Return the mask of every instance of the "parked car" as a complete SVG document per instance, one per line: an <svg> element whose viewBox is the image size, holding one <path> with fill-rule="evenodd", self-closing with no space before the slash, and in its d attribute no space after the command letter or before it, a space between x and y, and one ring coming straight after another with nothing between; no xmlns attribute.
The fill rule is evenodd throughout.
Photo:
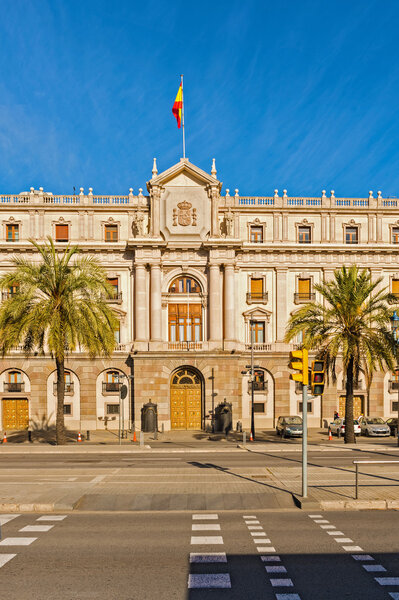
<svg viewBox="0 0 399 600"><path fill-rule="evenodd" d="M276 433L284 438L289 437L298 437L302 436L303 431L302 424L302 418L298 416L279 416L276 426Z"/></svg>
<svg viewBox="0 0 399 600"><path fill-rule="evenodd" d="M334 434L338 436L338 431L340 431L340 435L344 435L345 431L345 419L343 418L336 418L330 425L331 432L334 436ZM354 431L356 436L359 436L361 433L361 429L358 420L354 419Z"/></svg>
<svg viewBox="0 0 399 600"><path fill-rule="evenodd" d="M387 425L389 426L391 435L395 435L396 432L397 434L398 424L398 418L389 418L386 422Z"/></svg>
<svg viewBox="0 0 399 600"><path fill-rule="evenodd" d="M381 417L366 417L362 416L359 420L360 425L362 434L368 436L391 436L390 428L383 420Z"/></svg>

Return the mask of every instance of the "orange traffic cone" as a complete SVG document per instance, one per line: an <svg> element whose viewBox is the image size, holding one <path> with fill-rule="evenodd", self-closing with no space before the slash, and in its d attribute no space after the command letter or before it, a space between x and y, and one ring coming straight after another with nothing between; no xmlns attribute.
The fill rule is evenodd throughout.
<svg viewBox="0 0 399 600"><path fill-rule="evenodd" d="M136 433L135 429L134 431L133 438L133 442L137 442Z"/></svg>
<svg viewBox="0 0 399 600"><path fill-rule="evenodd" d="M82 442L82 439L80 431L78 434L77 442Z"/></svg>
<svg viewBox="0 0 399 600"><path fill-rule="evenodd" d="M332 441L332 434L330 426L328 429L328 437L329 441Z"/></svg>
<svg viewBox="0 0 399 600"><path fill-rule="evenodd" d="M5 444L3 443L7 443L7 436L6 432L4 432L3 441L2 443Z"/></svg>
<svg viewBox="0 0 399 600"><path fill-rule="evenodd" d="M251 442L255 441L253 439L252 431L251 430L249 441Z"/></svg>

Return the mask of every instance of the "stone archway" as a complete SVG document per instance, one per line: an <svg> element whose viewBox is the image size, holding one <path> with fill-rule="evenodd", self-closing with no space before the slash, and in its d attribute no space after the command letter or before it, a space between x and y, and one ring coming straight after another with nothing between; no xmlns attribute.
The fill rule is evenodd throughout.
<svg viewBox="0 0 399 600"><path fill-rule="evenodd" d="M182 430L197 430L201 429L202 419L202 384L200 374L193 368L184 366L179 368L172 374L170 386L170 405L171 429Z"/></svg>

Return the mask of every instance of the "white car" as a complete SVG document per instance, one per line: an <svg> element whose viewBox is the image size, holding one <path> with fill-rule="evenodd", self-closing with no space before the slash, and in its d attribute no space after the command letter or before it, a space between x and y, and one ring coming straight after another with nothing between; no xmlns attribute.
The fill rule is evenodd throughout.
<svg viewBox="0 0 399 600"><path fill-rule="evenodd" d="M363 435L370 436L390 436L390 427L385 423L381 417L366 417L362 416L360 420L361 431Z"/></svg>
<svg viewBox="0 0 399 600"><path fill-rule="evenodd" d="M345 419L343 418L336 418L331 424L330 422L330 427L332 434L334 434L338 436L338 431L340 431L340 435L343 436L345 432ZM358 420L354 419L354 432L356 436L360 436L361 432L361 429Z"/></svg>

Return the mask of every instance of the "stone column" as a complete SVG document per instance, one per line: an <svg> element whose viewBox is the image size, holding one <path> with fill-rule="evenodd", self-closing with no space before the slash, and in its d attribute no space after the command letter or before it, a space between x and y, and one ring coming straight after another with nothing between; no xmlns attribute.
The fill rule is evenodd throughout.
<svg viewBox="0 0 399 600"><path fill-rule="evenodd" d="M234 284L234 266L231 264L226 264L224 268L224 339L228 342L235 340L235 302L234 293L235 289Z"/></svg>
<svg viewBox="0 0 399 600"><path fill-rule="evenodd" d="M220 285L220 268L218 264L211 264L209 267L209 325L210 341L221 343L221 331L222 327L221 310Z"/></svg>
<svg viewBox="0 0 399 600"><path fill-rule="evenodd" d="M146 341L146 269L144 264L137 264L135 267L135 306L134 304L135 312L135 340L140 341Z"/></svg>
<svg viewBox="0 0 399 600"><path fill-rule="evenodd" d="M161 297L161 267L157 264L151 264L150 269L150 302L151 304L150 321L151 341L161 341L162 336L161 331L161 318L162 314Z"/></svg>
<svg viewBox="0 0 399 600"><path fill-rule="evenodd" d="M276 312L275 310L276 317L276 342L283 342L284 340L287 323L287 269L276 268Z"/></svg>

